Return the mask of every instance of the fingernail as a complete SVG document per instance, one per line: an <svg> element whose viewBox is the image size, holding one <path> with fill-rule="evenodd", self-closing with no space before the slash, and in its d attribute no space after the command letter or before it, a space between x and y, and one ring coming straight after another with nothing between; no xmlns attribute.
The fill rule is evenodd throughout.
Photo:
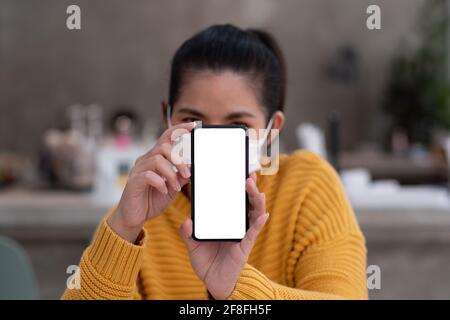
<svg viewBox="0 0 450 320"><path fill-rule="evenodd" d="M171 189L172 189L178 192L179 190L180 192L181 188L179 181L178 183L178 180L176 180L170 183Z"/></svg>

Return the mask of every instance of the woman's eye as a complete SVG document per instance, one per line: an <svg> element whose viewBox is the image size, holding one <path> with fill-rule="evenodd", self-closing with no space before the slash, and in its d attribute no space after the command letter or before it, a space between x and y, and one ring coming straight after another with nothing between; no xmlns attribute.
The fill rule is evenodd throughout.
<svg viewBox="0 0 450 320"><path fill-rule="evenodd" d="M186 118L182 119L182 122L188 123L191 122L200 121L200 119L196 118Z"/></svg>
<svg viewBox="0 0 450 320"><path fill-rule="evenodd" d="M239 125L242 126L249 127L247 123L241 122L234 122L231 124L235 125Z"/></svg>

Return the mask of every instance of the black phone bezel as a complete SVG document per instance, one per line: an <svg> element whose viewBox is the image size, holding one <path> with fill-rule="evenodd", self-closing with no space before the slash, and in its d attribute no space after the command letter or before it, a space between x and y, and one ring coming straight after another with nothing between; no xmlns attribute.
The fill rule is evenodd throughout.
<svg viewBox="0 0 450 320"><path fill-rule="evenodd" d="M234 129L239 128L245 130L245 164L246 180L249 176L249 168L248 164L249 156L248 151L249 141L247 127L240 125L203 125L200 127L195 127L191 132L191 208L192 230L192 238L197 241L203 242L208 241L227 241L240 242L243 238L234 239L236 238L218 239L215 238L211 239L205 239L197 238L195 234L195 195L194 191L195 179L195 157L194 153L195 131L197 129L203 129L226 128ZM247 191L245 193L246 200L245 211L245 229L247 233L249 226L249 219L248 215L249 207L249 199Z"/></svg>

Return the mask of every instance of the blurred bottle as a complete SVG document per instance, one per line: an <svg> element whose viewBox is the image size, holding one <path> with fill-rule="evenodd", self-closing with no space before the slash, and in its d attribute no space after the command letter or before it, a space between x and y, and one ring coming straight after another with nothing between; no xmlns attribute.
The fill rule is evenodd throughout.
<svg viewBox="0 0 450 320"><path fill-rule="evenodd" d="M46 131L43 138L44 149L40 156L40 171L51 187L62 188L74 190L90 190L94 184L95 168L95 155L102 138L102 115L101 108L96 105L83 106L78 104L67 107L67 116L69 120L69 129L64 131L53 129Z"/></svg>

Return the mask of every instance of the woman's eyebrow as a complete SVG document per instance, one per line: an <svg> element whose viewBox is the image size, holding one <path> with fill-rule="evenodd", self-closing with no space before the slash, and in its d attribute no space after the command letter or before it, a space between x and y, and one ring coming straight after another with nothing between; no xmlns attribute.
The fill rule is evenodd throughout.
<svg viewBox="0 0 450 320"><path fill-rule="evenodd" d="M201 113L193 109L187 108L188 107L184 107L178 110L179 113L184 113L195 116L202 118L204 118L204 115Z"/></svg>
<svg viewBox="0 0 450 320"><path fill-rule="evenodd" d="M227 116L226 118L229 119L233 119L245 117L249 117L253 118L256 116L253 114L245 111L241 111L239 112L235 112L228 115Z"/></svg>

